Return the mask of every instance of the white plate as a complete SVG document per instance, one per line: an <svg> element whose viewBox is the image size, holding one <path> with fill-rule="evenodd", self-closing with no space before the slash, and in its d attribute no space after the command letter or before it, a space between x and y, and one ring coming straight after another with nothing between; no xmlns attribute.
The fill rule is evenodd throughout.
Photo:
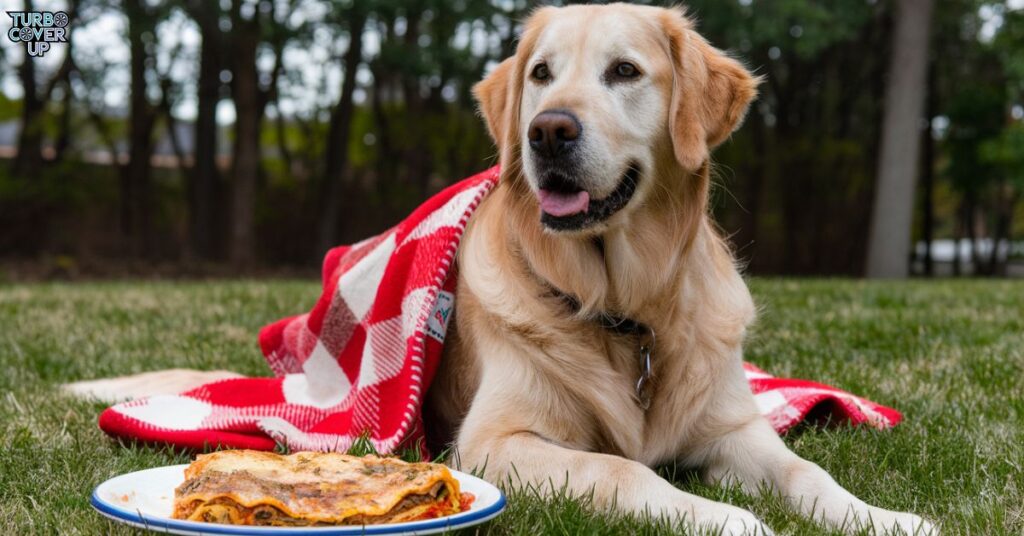
<svg viewBox="0 0 1024 536"><path fill-rule="evenodd" d="M379 525L315 527L262 527L225 525L172 519L174 489L184 481L184 470L188 465L175 465L144 470L118 476L106 481L95 488L90 502L101 514L116 521L156 532L185 535L233 535L286 536L305 535L328 536L381 535L418 535L438 533L472 526L494 518L505 508L505 497L494 485L473 476L454 470L450 472L459 480L461 490L473 494L475 499L470 509L462 513L435 519L411 522Z"/></svg>

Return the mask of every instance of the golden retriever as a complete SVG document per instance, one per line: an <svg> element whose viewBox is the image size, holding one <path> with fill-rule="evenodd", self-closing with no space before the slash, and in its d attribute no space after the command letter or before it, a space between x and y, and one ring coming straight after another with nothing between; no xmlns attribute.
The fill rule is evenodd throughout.
<svg viewBox="0 0 1024 536"><path fill-rule="evenodd" d="M486 467L487 476L543 486L565 484L575 493L593 492L596 504L629 512L681 516L695 524L722 527L727 534L770 532L751 512L688 494L660 478L650 467L671 461L705 468L709 480L733 479L751 494L774 488L797 510L837 527L929 533L933 527L916 515L889 511L865 504L838 485L822 468L792 453L759 413L743 373L741 342L756 310L730 251L708 216L709 152L739 126L759 83L740 63L707 44L681 10L616 4L539 9L529 18L515 53L473 89L500 154L503 176L469 223L459 255L456 324L427 403L434 422L449 423L463 466ZM646 366L638 348L653 343L649 376L638 390ZM631 330L609 329L608 320L633 326Z"/></svg>
<svg viewBox="0 0 1024 536"><path fill-rule="evenodd" d="M796 510L836 528L928 534L935 528L920 517L870 506L840 487L823 469L791 452L759 412L742 371L742 340L756 310L732 255L708 215L710 151L738 128L759 84L743 65L708 44L681 10L616 4L540 9L529 17L516 52L473 89L500 154L502 178L471 219L460 248L456 320L425 406L434 439L453 440L461 466L483 468L490 479L591 493L599 507L680 518L695 527L713 527L726 534L770 534L771 530L749 511L686 493L658 476L650 467L673 462L704 468L709 481L735 480L751 494L773 489ZM170 371L165 378L119 379L83 384L79 389L96 394L144 395L169 378L181 389L225 374Z"/></svg>

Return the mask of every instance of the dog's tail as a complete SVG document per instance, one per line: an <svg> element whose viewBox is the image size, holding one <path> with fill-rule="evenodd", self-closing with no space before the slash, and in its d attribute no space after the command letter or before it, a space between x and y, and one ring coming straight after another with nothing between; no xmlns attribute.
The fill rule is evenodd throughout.
<svg viewBox="0 0 1024 536"><path fill-rule="evenodd" d="M155 395L180 393L214 381L243 377L233 372L221 370L211 371L202 371L187 369L170 369L113 378L82 381L62 385L65 391L79 398L92 399L112 403Z"/></svg>

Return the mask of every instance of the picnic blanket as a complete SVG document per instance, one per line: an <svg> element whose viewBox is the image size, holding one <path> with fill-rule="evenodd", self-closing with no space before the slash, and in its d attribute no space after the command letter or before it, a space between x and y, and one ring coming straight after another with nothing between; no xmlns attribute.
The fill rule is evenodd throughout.
<svg viewBox="0 0 1024 536"><path fill-rule="evenodd" d="M99 426L111 436L199 449L215 446L272 450L280 443L293 450L346 451L358 437L367 437L382 454L408 447L422 449L423 424L420 410L424 395L437 368L454 305L455 253L467 222L476 207L498 181L498 168L492 168L447 188L416 209L408 218L384 233L353 245L334 248L327 253L322 270L323 293L309 313L282 319L261 329L258 342L275 377L225 379L176 395L154 396L118 404L105 410L99 418ZM899 412L829 386L802 380L776 378L749 364L744 369L761 411L780 434L802 420L815 408L840 420L882 428L892 427L902 418Z"/></svg>

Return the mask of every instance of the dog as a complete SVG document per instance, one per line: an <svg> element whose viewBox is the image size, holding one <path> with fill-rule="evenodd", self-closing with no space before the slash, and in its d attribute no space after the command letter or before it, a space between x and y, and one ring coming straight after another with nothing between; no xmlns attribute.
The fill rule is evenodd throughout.
<svg viewBox="0 0 1024 536"><path fill-rule="evenodd" d="M740 125L760 82L742 64L709 45L681 10L615 4L539 9L528 19L516 52L473 89L499 153L503 171L498 188L486 198L470 222L459 255L456 328L427 401L433 420L450 424L463 465L485 467L488 475L543 487L564 484L574 493L593 493L595 504L628 512L680 516L699 526L723 527L725 534L771 532L750 512L685 493L658 476L650 467L670 461L704 468L709 481L735 480L749 493L777 490L794 509L837 527L928 533L934 528L918 516L871 507L839 486L822 468L793 454L759 413L742 371L742 339L755 314L754 304L727 245L708 216L710 152Z"/></svg>
<svg viewBox="0 0 1024 536"><path fill-rule="evenodd" d="M742 340L757 311L727 244L708 215L710 153L740 125L760 83L740 62L708 44L682 9L612 4L538 9L528 18L516 51L473 88L480 110L499 151L502 178L470 219L458 255L457 310L438 371L423 408L432 442L453 442L461 467L482 468L489 479L592 495L596 507L681 519L695 528L714 528L725 534L771 534L771 530L750 511L685 493L650 468L668 462L703 468L708 482L736 482L750 494L779 493L792 508L836 529L929 534L937 529L919 516L869 506L838 485L823 469L791 452L759 412L742 370ZM138 396L171 378L181 390L231 373L177 370L159 378L102 380L78 386L79 392Z"/></svg>

